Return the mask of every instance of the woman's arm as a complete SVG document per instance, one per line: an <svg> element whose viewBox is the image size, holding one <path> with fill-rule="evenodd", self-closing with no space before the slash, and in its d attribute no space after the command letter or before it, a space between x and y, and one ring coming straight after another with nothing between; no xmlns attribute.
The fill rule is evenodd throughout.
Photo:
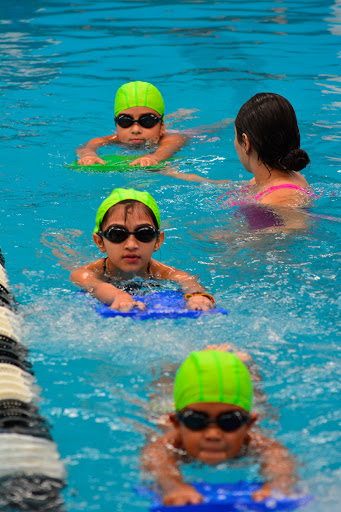
<svg viewBox="0 0 341 512"><path fill-rule="evenodd" d="M185 181L191 182L204 183L202 182L217 184L231 183L234 180L215 180L211 179L198 175L194 173L185 173L179 172L175 170L171 167L170 167L160 171L163 175L171 177Z"/></svg>
<svg viewBox="0 0 341 512"><path fill-rule="evenodd" d="M76 149L76 153L79 158L78 165L92 165L96 163L105 164L104 160L98 157L97 153L97 149L103 146L113 143L117 142L117 135L116 134L112 135L99 137L92 139Z"/></svg>

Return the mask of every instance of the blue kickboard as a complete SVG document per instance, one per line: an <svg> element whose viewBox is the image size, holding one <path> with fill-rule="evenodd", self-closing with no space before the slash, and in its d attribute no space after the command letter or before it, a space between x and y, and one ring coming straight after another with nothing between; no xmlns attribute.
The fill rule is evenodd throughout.
<svg viewBox="0 0 341 512"><path fill-rule="evenodd" d="M111 309L108 305L104 304L96 305L96 310L102 317L113 317L117 316L130 317L136 320L144 320L152 318L180 318L184 317L189 318L197 318L200 316L215 314L219 313L224 315L228 314L226 310L218 307L208 311L194 311L187 309L184 295L181 291L167 290L161 290L163 291L154 292L143 295L132 295L136 301L142 301L146 306L146 310L140 310L136 307L128 312L123 312Z"/></svg>
<svg viewBox="0 0 341 512"><path fill-rule="evenodd" d="M136 490L139 495L144 496L152 500L152 505L149 507L151 512L220 512L229 512L258 511L262 512L279 511L287 511L294 510L309 503L312 499L312 496L297 492L290 496L286 496L278 492L261 502L255 502L252 498L252 494L257 490L262 487L263 484L259 482L247 482L241 481L233 484L209 484L204 482L191 484L204 496L204 502L198 505L168 506L163 505L160 497L156 492L149 489L139 487Z"/></svg>

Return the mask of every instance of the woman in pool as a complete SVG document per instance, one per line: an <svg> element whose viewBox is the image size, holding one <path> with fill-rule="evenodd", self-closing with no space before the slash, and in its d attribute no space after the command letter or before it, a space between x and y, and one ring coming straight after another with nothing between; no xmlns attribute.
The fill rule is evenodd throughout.
<svg viewBox="0 0 341 512"><path fill-rule="evenodd" d="M185 293L187 307L192 310L208 310L214 308L214 298L197 282L195 278L184 272L154 260L150 257L161 247L164 240L164 232L160 230L160 215L158 207L154 199L149 193L128 189L117 188L101 203L96 216L96 225L93 235L94 241L102 253L106 253L107 257L99 259L73 271L70 277L73 282L90 293L100 301L109 305L113 309L128 312L135 306L141 309L146 308L142 302L135 302L133 297L125 290L124 282L138 276L143 279L168 280L177 282Z"/></svg>
<svg viewBox="0 0 341 512"><path fill-rule="evenodd" d="M250 181L250 193L254 201L269 205L296 206L304 205L312 194L306 180L299 172L309 164L310 160L308 154L300 146L300 135L295 112L291 104L283 97L274 93L258 93L245 103L239 111L235 121L235 147L239 158L244 168L255 176Z"/></svg>
<svg viewBox="0 0 341 512"><path fill-rule="evenodd" d="M236 205L248 202L254 202L272 206L304 206L314 194L309 188L307 181L299 172L309 164L310 160L308 155L300 146L300 135L295 112L291 104L283 97L274 93L258 93L250 99L241 107L235 120L235 139L234 144L239 158L244 168L253 175L248 185L239 191L245 200L239 201L234 192L231 198L226 200L226 204ZM192 179L198 181L208 181L214 183L223 183L230 180L208 180L191 174Z"/></svg>

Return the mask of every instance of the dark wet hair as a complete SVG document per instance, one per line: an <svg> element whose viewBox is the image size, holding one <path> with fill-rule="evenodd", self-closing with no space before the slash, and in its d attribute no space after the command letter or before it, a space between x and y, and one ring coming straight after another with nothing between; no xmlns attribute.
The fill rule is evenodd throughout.
<svg viewBox="0 0 341 512"><path fill-rule="evenodd" d="M125 222L129 213L134 210L137 205L150 217L152 223L157 230L159 229L158 223L154 213L148 206L141 202L136 200L131 199L127 199L117 203L109 208L105 214L100 225L100 230L110 216L113 210L119 205L125 205Z"/></svg>
<svg viewBox="0 0 341 512"><path fill-rule="evenodd" d="M242 134L245 133L248 137L262 163L271 168L279 169L285 171L299 171L306 167L310 161L308 154L302 149L300 149L300 135L295 112L291 104L283 97L274 93L258 93L246 102L239 111L235 121L237 139L240 144L243 144Z"/></svg>

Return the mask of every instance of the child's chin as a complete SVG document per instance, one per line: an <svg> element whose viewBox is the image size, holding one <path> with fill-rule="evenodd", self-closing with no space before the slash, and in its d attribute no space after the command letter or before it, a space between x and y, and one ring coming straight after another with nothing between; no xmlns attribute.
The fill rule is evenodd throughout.
<svg viewBox="0 0 341 512"><path fill-rule="evenodd" d="M124 266L126 267L119 269L126 274L131 274L131 277L133 277L138 274L141 273L141 268L138 266L130 265Z"/></svg>
<svg viewBox="0 0 341 512"><path fill-rule="evenodd" d="M215 465L219 464L223 462L228 458L224 452L202 452L197 459L204 463L210 465Z"/></svg>
<svg viewBox="0 0 341 512"><path fill-rule="evenodd" d="M143 266L140 261L136 262L131 262L124 264L123 264L118 267L117 267L119 271L124 273L125 274L131 274L132 277L140 273Z"/></svg>

